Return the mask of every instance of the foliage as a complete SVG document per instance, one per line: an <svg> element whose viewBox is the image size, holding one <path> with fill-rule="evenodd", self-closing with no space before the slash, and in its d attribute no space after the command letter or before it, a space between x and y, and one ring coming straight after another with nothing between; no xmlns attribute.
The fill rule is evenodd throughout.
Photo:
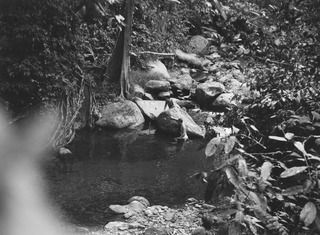
<svg viewBox="0 0 320 235"><path fill-rule="evenodd" d="M62 1L43 1L35 0L29 1L18 0L1 2L0 25L0 33L1 37L0 48L1 53L0 62L1 89L0 93L11 105L11 109L18 109L64 96L65 94L77 96L81 82L84 78L88 84L93 82L92 73L86 67L99 67L106 64L106 56L111 53L117 29L112 20L102 19L91 24L87 24L76 14L75 10L79 2L74 0Z"/></svg>
<svg viewBox="0 0 320 235"><path fill-rule="evenodd" d="M225 160L219 165L215 160L214 169L209 175L208 179L216 181L225 176L233 186L233 194L230 199L235 209L226 208L220 212L213 210L214 218L223 216L226 220L242 224L243 229L254 234L261 234L262 229L279 234L293 234L304 231L315 232L320 230L318 209L319 205L319 183L318 168L320 164L320 127L320 114L313 111L311 117L300 115L292 115L274 127L272 134L268 136L264 135L253 125L254 121L250 118L243 116L242 121L244 128L237 134L226 129L219 129L220 133L209 142L205 152L207 157L221 158ZM213 172L220 172L213 178L209 179ZM256 153L250 151L259 149ZM215 218L213 223L219 223Z"/></svg>

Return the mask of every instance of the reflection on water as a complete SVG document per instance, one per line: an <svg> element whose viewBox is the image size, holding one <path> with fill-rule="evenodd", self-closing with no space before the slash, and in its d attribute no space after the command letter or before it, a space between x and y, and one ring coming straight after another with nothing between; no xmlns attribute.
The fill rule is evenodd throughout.
<svg viewBox="0 0 320 235"><path fill-rule="evenodd" d="M104 225L109 218L106 210L110 204L115 204L123 203L132 196L137 195L145 196L153 204L161 204L174 205L184 203L187 197L200 197L204 187L194 180L188 177L196 171L204 168L204 155L203 150L197 150L202 141L195 140L179 144L175 143L171 137L155 135L153 130L124 130L115 132L109 130L97 131L82 131L76 138L71 148L76 159L71 173L63 173L53 167L48 170L48 175L52 196L62 208L66 215L73 222L84 225Z"/></svg>

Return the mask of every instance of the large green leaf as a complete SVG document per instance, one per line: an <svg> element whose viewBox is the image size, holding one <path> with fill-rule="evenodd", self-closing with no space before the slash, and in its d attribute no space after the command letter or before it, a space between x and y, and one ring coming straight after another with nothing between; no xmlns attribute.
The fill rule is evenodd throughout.
<svg viewBox="0 0 320 235"><path fill-rule="evenodd" d="M224 146L224 150L226 154L229 154L233 149L237 141L237 138L234 136L229 136L231 137L227 138L227 140Z"/></svg>
<svg viewBox="0 0 320 235"><path fill-rule="evenodd" d="M205 153L206 157L210 157L214 155L216 152L218 148L218 147L221 143L221 137L216 137L212 139L211 140L207 145L205 151Z"/></svg>
<svg viewBox="0 0 320 235"><path fill-rule="evenodd" d="M309 167L306 166L302 166L298 167L293 167L288 169L281 173L280 177L283 178L288 178L296 175L299 174L304 171Z"/></svg>
<svg viewBox="0 0 320 235"><path fill-rule="evenodd" d="M271 162L267 161L266 161L262 164L261 169L261 171L260 176L262 179L266 181L270 176L273 166L273 164Z"/></svg>
<svg viewBox="0 0 320 235"><path fill-rule="evenodd" d="M305 204L305 205L300 213L300 221L302 222L307 226L311 225L315 219L317 214L317 209L314 203L310 202L309 202Z"/></svg>

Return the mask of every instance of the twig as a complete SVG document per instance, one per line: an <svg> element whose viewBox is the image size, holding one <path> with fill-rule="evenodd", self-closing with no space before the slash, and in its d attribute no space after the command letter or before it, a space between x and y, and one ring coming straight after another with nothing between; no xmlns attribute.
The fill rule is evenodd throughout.
<svg viewBox="0 0 320 235"><path fill-rule="evenodd" d="M243 134L241 134L239 135L247 138L253 141L257 144L264 149L267 149L266 146L265 146L258 141L253 138Z"/></svg>
<svg viewBox="0 0 320 235"><path fill-rule="evenodd" d="M272 155L283 154L287 154L293 152L291 151L287 151L281 152L283 151L274 151L276 152L272 152L262 153L264 152L260 153L249 153L252 155Z"/></svg>
<svg viewBox="0 0 320 235"><path fill-rule="evenodd" d="M175 56L175 53L163 53L148 51L144 51L140 52L137 52L137 54L150 54L154 55L167 56Z"/></svg>
<svg viewBox="0 0 320 235"><path fill-rule="evenodd" d="M285 62L281 62L273 60L268 59L268 58L266 59L256 56L253 57L259 60L264 62L268 62L270 63L284 65L291 66L293 65Z"/></svg>

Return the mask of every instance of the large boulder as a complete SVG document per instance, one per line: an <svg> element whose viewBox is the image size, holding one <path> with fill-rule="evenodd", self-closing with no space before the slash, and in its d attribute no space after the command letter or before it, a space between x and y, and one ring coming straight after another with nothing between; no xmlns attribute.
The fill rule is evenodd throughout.
<svg viewBox="0 0 320 235"><path fill-rule="evenodd" d="M165 101L155 100L138 100L140 101L136 101L136 103L138 106L147 117L153 120L157 118L163 111L165 111L164 106L165 108Z"/></svg>
<svg viewBox="0 0 320 235"><path fill-rule="evenodd" d="M197 101L200 105L205 107L209 105L210 106L211 104L217 96L225 91L225 88L223 84L219 82L209 81L208 82L202 83L197 86L196 90L195 97Z"/></svg>
<svg viewBox="0 0 320 235"><path fill-rule="evenodd" d="M179 107L176 107L169 109L161 113L156 120L157 124L159 130L163 132L178 136L180 135L180 131L179 125L177 120L181 118L183 121L185 125L187 130L187 134L190 136L199 137L204 137L205 135L205 130L196 124L194 121L187 112Z"/></svg>
<svg viewBox="0 0 320 235"><path fill-rule="evenodd" d="M146 91L152 93L152 94L157 93L164 91L169 91L170 89L170 83L169 81L157 80L149 80L145 85L145 87Z"/></svg>
<svg viewBox="0 0 320 235"><path fill-rule="evenodd" d="M148 69L149 67L148 76L153 79L166 80L170 78L170 74L169 74L167 69L165 65L160 61L158 60L154 60L156 61L149 61L147 64Z"/></svg>
<svg viewBox="0 0 320 235"><path fill-rule="evenodd" d="M145 120L139 108L134 102L127 100L118 102L114 103L111 103L107 105L103 108L102 115L102 116L96 123L98 126L112 128L120 129L123 128L134 127L143 124Z"/></svg>

